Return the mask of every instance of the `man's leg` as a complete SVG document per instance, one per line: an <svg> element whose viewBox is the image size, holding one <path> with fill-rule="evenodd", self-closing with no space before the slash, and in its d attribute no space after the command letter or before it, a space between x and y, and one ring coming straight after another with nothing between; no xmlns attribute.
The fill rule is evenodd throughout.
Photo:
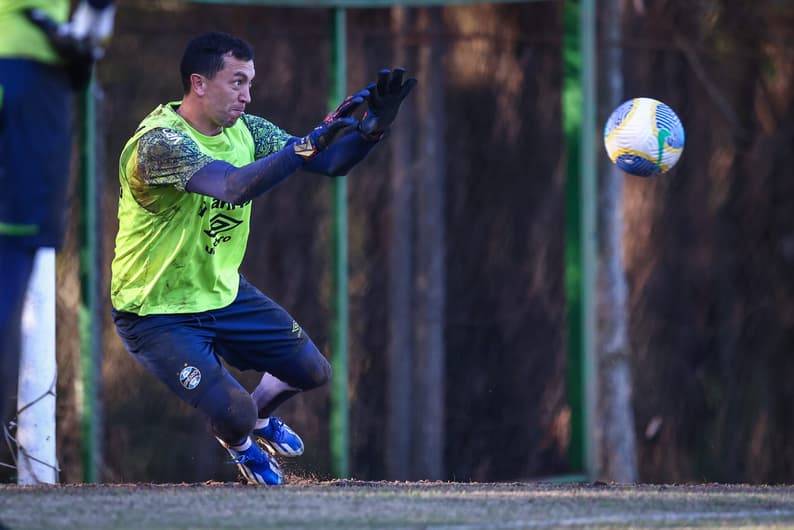
<svg viewBox="0 0 794 530"><path fill-rule="evenodd" d="M265 373L252 394L258 410L255 435L266 440L269 450L286 456L297 456L303 452L303 443L297 435L279 419L272 416L275 409L285 401L298 393L321 386L329 380L331 373L331 366L305 332L287 312L241 277L239 295L233 304L225 308L211 312L217 325L219 342L218 353L234 366L242 370L251 369Z"/></svg>
<svg viewBox="0 0 794 530"><path fill-rule="evenodd" d="M329 363L311 340L304 333L305 341L293 351L287 360L272 368L279 377L268 372L264 373L258 385L254 390L252 395L257 405L259 419L269 417L283 402L300 392L310 390L321 386L329 381L331 373L331 368Z"/></svg>
<svg viewBox="0 0 794 530"><path fill-rule="evenodd" d="M19 374L19 362L21 350L21 320L28 283L33 269L36 252L36 248L26 248L11 244L8 239L0 236L0 290L3 294L0 298L0 419L3 424L13 415Z"/></svg>
<svg viewBox="0 0 794 530"><path fill-rule="evenodd" d="M269 373L265 372L262 377L259 383L252 393L252 396L257 407L259 419L267 418L274 412L277 407L287 399L300 392L302 390L288 384Z"/></svg>
<svg viewBox="0 0 794 530"><path fill-rule="evenodd" d="M277 453L283 456L293 457L301 455L304 450L304 444L300 437L278 417L272 416L276 408L288 399L302 391L312 389L325 383L328 379L330 366L311 341L307 340L296 354L291 366L301 366L299 370L293 370L289 378L297 386L292 386L269 373L265 372L252 394L258 410L257 418L253 434L262 440L266 448L273 454Z"/></svg>
<svg viewBox="0 0 794 530"><path fill-rule="evenodd" d="M279 485L284 481L279 464L260 449L250 436L256 416L256 408L251 397L227 371L228 376L221 379L206 392L197 405L198 409L205 413L210 420L211 426L218 440L230 455L247 481L252 484Z"/></svg>
<svg viewBox="0 0 794 530"><path fill-rule="evenodd" d="M133 314L114 312L113 317L118 333L129 353L179 397L205 414L216 437L234 459L242 473L249 482L263 484L280 484L283 480L278 464L252 442L250 435L255 425L257 409L251 396L224 367L215 353L213 343L214 338L213 319L192 315L154 315L141 317Z"/></svg>

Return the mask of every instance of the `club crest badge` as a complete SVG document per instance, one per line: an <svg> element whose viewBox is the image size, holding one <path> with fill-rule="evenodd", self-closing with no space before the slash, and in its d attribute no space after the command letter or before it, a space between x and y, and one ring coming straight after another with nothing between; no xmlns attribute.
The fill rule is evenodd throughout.
<svg viewBox="0 0 794 530"><path fill-rule="evenodd" d="M201 373L198 368L191 366L185 366L179 374L179 378L181 385L188 390L192 390L196 388L199 384L201 380Z"/></svg>

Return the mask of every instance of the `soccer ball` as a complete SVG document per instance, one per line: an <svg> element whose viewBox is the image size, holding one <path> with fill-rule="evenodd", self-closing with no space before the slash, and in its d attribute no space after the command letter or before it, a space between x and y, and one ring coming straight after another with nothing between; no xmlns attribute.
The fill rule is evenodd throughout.
<svg viewBox="0 0 794 530"><path fill-rule="evenodd" d="M609 117L604 128L604 142L609 158L624 172L638 176L647 177L666 173L677 163L683 151L685 140L684 128L678 116L668 105L654 99L640 97L631 99L618 106Z"/></svg>

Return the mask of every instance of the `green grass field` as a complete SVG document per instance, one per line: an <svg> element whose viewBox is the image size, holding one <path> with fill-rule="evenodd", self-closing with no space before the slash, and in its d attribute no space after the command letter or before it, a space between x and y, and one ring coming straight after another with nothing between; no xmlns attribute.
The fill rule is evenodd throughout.
<svg viewBox="0 0 794 530"><path fill-rule="evenodd" d="M794 486L695 485L691 486L518 483L373 482L342 480L325 482L294 480L282 487L256 487L232 483L88 485L26 487L0 484L0 520L9 529L105 528L110 529L275 528L300 529L351 528L445 528L454 529L589 528L706 527L755 528L794 528Z"/></svg>

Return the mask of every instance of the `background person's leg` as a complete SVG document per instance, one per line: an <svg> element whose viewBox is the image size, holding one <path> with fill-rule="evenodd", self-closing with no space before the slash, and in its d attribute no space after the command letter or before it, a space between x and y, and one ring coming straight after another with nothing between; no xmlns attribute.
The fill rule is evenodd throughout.
<svg viewBox="0 0 794 530"><path fill-rule="evenodd" d="M0 335L0 418L5 422L15 401L19 368L21 317L28 285L38 247L59 248L64 235L72 143L73 97L66 74L61 68L23 59L0 58L0 88L2 92L0 103Z"/></svg>
<svg viewBox="0 0 794 530"><path fill-rule="evenodd" d="M21 321L27 287L34 265L36 249L20 247L9 242L7 238L0 237L0 305L0 418L4 424L13 415L19 372L19 362L21 350Z"/></svg>

